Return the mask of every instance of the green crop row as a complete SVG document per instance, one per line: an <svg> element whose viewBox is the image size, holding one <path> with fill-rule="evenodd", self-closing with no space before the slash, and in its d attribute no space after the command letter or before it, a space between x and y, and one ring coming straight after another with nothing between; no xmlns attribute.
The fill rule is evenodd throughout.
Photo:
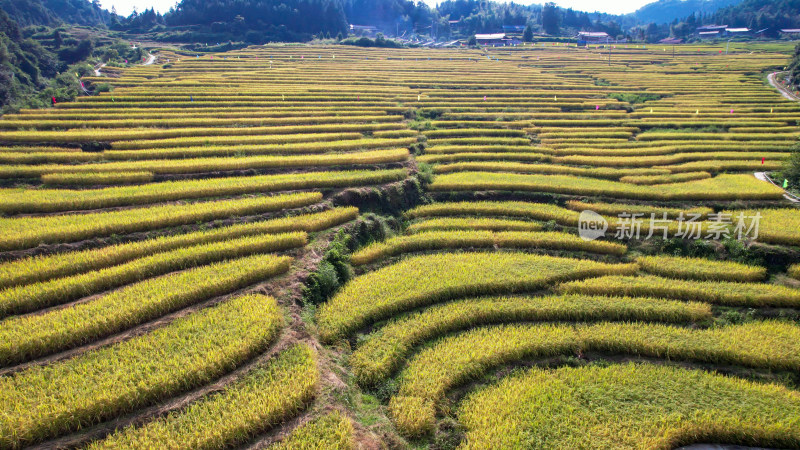
<svg viewBox="0 0 800 450"><path fill-rule="evenodd" d="M34 444L72 431L76 431L192 389L212 381L266 348L277 336L284 323L283 315L275 300L268 297L251 295L236 298L177 320L162 328L115 345L91 351L77 357L45 366L36 366L0 379L0 445L15 448Z"/></svg>
<svg viewBox="0 0 800 450"><path fill-rule="evenodd" d="M124 330L145 322L156 319L168 313L218 296L223 295L286 272L290 269L292 258L267 255L250 256L200 267L136 283L89 301L37 314L12 317L3 321L0 330L0 366L22 362L80 345Z"/></svg>
<svg viewBox="0 0 800 450"><path fill-rule="evenodd" d="M406 258L397 263L366 274L354 279L319 309L317 316L319 331L323 341L330 342L348 335L373 322L389 318L398 313L415 308L466 296L515 293L537 290L555 283L595 276L617 274L631 274L637 270L636 264L608 264L591 261L516 253L461 253L457 254L438 254Z"/></svg>

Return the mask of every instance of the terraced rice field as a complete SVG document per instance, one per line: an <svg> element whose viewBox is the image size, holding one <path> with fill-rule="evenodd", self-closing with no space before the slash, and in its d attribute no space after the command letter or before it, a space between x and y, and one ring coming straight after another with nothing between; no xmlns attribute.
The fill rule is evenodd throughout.
<svg viewBox="0 0 800 450"><path fill-rule="evenodd" d="M497 49L368 49L339 46L262 46L203 56L161 49L158 63L83 79L86 84L109 82L115 90L43 110L24 110L0 120L0 447L181 448L670 448L698 443L800 448L800 211L779 188L752 175L778 169L800 138L800 104L785 100L762 79L764 74L785 66L792 49L785 44L732 44L728 56L712 45L678 46L674 55L657 46L624 45L603 49L539 44Z"/></svg>

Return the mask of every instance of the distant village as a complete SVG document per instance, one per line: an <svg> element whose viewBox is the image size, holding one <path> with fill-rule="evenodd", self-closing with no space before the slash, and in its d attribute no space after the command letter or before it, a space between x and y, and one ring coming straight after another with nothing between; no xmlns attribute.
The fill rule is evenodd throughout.
<svg viewBox="0 0 800 450"><path fill-rule="evenodd" d="M694 35L695 40L699 40L765 38L769 29L753 30L749 28L741 28L712 24L696 28ZM474 39L477 45L493 47L500 47L515 46L523 44L522 34L526 26L518 25L503 25L503 32L475 34ZM628 42L626 38L618 39L605 32L580 31L570 39L579 46L584 46L594 44L619 44ZM402 35L392 38L402 43L434 48L469 46L471 38L457 39L444 42L429 38L407 37ZM380 32L379 28L375 26L350 24L350 35L375 38ZM800 28L797 29L779 29L780 35L790 39L800 39ZM677 45L685 43L685 39L669 37L658 41L659 44ZM552 36L541 33L534 33L535 40L557 39L563 43L565 36ZM458 30L459 20L449 21L450 28Z"/></svg>

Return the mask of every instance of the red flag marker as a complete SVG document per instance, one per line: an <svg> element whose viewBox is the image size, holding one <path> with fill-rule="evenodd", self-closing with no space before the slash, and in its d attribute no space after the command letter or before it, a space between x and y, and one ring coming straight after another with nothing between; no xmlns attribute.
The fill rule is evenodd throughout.
<svg viewBox="0 0 800 450"><path fill-rule="evenodd" d="M765 164L765 157L762 157L762 165Z"/></svg>

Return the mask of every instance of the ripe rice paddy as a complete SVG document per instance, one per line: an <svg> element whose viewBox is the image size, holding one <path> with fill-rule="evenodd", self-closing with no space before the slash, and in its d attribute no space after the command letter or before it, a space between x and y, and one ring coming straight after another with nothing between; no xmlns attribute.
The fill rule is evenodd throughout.
<svg viewBox="0 0 800 450"><path fill-rule="evenodd" d="M799 138L800 109L762 81L762 75L786 66L792 49L785 43L743 43L686 45L624 44L601 48L539 42L506 48L379 49L331 45L265 45L200 56L161 48L157 65L104 69L110 76L83 77L87 85L109 82L114 91L0 117L0 447L138 447L411 448L672 448L701 442L799 448L800 209L783 198L783 190L752 175L779 170ZM599 239L586 239L586 213L606 227ZM741 235L744 218L759 218L757 233Z"/></svg>

